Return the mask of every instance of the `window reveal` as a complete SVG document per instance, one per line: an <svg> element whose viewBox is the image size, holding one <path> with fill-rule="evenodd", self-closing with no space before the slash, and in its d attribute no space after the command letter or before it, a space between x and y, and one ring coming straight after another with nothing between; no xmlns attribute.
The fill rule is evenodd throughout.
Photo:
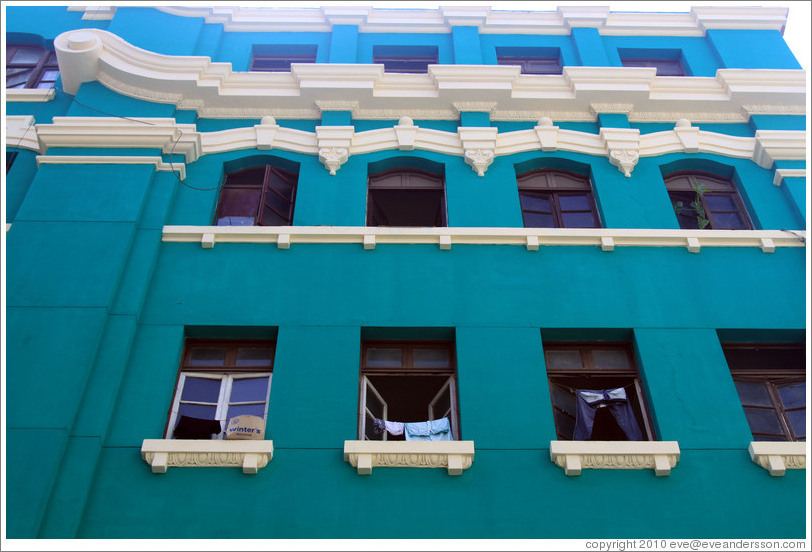
<svg viewBox="0 0 812 552"><path fill-rule="evenodd" d="M429 65L438 64L438 52L436 46L423 46L412 45L408 46L373 46L373 64L384 64L384 71L388 73L427 73Z"/></svg>
<svg viewBox="0 0 812 552"><path fill-rule="evenodd" d="M446 226L446 217L444 183L442 176L416 169L393 169L369 176L368 184L367 226L412 226L441 227Z"/></svg>
<svg viewBox="0 0 812 552"><path fill-rule="evenodd" d="M624 67L656 67L656 76L687 76L680 59L676 58L621 58L621 62Z"/></svg>
<svg viewBox="0 0 812 552"><path fill-rule="evenodd" d="M291 225L292 221L298 175L272 166L271 165L249 168L227 174L220 196L216 220L216 225L254 225L277 226Z"/></svg>
<svg viewBox="0 0 812 552"><path fill-rule="evenodd" d="M587 177L566 171L543 169L523 173L517 179L524 226L528 228L592 228L601 227L590 183Z"/></svg>
<svg viewBox="0 0 812 552"><path fill-rule="evenodd" d="M317 45L277 44L270 45L254 45L252 49L252 56L250 64L250 71L261 72L285 72L290 71L292 63L316 63Z"/></svg>

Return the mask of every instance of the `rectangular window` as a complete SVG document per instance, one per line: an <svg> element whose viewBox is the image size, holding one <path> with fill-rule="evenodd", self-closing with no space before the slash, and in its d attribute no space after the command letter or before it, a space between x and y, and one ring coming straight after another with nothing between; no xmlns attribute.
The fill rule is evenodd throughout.
<svg viewBox="0 0 812 552"><path fill-rule="evenodd" d="M496 47L497 64L502 65L517 65L521 67L521 74L562 74L562 64L560 52L559 48L530 48Z"/></svg>
<svg viewBox="0 0 812 552"><path fill-rule="evenodd" d="M368 187L367 226L375 226L445 227L446 221L444 179L440 175L416 169L394 169L377 173L369 176Z"/></svg>
<svg viewBox="0 0 812 552"><path fill-rule="evenodd" d="M230 225L249 226L253 225L276 226L287 226L292 224L298 174L269 165L248 168L226 174L224 183L220 195L216 218L216 225Z"/></svg>
<svg viewBox="0 0 812 552"><path fill-rule="evenodd" d="M600 224L591 186L588 177L565 171L542 169L522 174L517 179L524 224L525 228L598 228Z"/></svg>
<svg viewBox="0 0 812 552"><path fill-rule="evenodd" d="M731 180L715 175L698 172L680 171L663 177L681 229L754 229L749 216L735 185Z"/></svg>
<svg viewBox="0 0 812 552"><path fill-rule="evenodd" d="M53 87L60 74L55 52L38 46L27 44L8 44L6 51L6 88L33 88L48 89Z"/></svg>
<svg viewBox="0 0 812 552"><path fill-rule="evenodd" d="M682 60L682 51L678 49L652 49L630 48L620 48L618 51L623 67L656 67L656 76L688 76Z"/></svg>
<svg viewBox="0 0 812 552"><path fill-rule="evenodd" d="M654 435L639 376L631 349L627 343L544 343L544 351L558 440L592 440L611 441L634 440L654 440Z"/></svg>
<svg viewBox="0 0 812 552"><path fill-rule="evenodd" d="M723 344L723 350L755 441L805 441L806 425L805 351L803 344Z"/></svg>
<svg viewBox="0 0 812 552"><path fill-rule="evenodd" d="M362 346L359 416L359 440L460 440L456 385L456 374L452 343L445 341L363 341Z"/></svg>
<svg viewBox="0 0 812 552"><path fill-rule="evenodd" d="M283 44L272 44L270 45L254 45L252 49L252 55L250 67L249 71L266 72L285 72L290 71L291 63L316 63L317 45Z"/></svg>
<svg viewBox="0 0 812 552"><path fill-rule="evenodd" d="M267 340L196 340L188 339L186 344L166 427L165 438L188 439L222 439L229 419L238 416L252 415L266 420L275 347L275 342Z"/></svg>
<svg viewBox="0 0 812 552"><path fill-rule="evenodd" d="M390 73L427 73L429 65L438 64L438 50L436 46L419 46L415 45L403 46L373 46L373 63L378 64L383 64L385 72Z"/></svg>

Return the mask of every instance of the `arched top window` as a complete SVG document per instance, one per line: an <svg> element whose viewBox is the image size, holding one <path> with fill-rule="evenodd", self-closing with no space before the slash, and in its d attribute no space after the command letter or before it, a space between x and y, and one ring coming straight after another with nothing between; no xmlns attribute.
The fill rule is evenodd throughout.
<svg viewBox="0 0 812 552"><path fill-rule="evenodd" d="M368 185L367 226L412 226L441 227L447 225L445 204L444 181L442 176L420 169L403 168L383 171L369 176Z"/></svg>
<svg viewBox="0 0 812 552"><path fill-rule="evenodd" d="M217 209L216 225L247 225L284 226L292 224L298 174L269 165L247 168L226 174L225 181L222 188Z"/></svg>
<svg viewBox="0 0 812 552"><path fill-rule="evenodd" d="M681 229L752 229L753 225L736 187L732 180L711 173L696 171L678 171L665 175L664 180Z"/></svg>
<svg viewBox="0 0 812 552"><path fill-rule="evenodd" d="M592 190L588 177L572 172L554 169L538 169L519 175L517 179L524 224L527 228L594 228L601 227Z"/></svg>
<svg viewBox="0 0 812 552"><path fill-rule="evenodd" d="M6 88L39 88L43 89L52 88L59 75L59 69L54 51L45 49L39 46L28 44L8 44L6 58Z"/></svg>

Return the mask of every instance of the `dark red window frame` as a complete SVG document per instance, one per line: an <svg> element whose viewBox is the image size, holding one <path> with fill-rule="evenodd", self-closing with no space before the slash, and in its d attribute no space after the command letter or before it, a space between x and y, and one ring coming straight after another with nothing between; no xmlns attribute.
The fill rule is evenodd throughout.
<svg viewBox="0 0 812 552"><path fill-rule="evenodd" d="M253 218L253 225L284 226L292 224L298 178L298 174L269 165L259 165L226 174L225 181L220 194L215 221L217 225L231 225L224 219L228 217Z"/></svg>
<svg viewBox="0 0 812 552"><path fill-rule="evenodd" d="M681 229L699 229L699 220L698 213L689 205L697 200L697 193L691 183L701 184L706 190L699 199L709 224L704 229L753 229L753 225L746 208L736 187L732 180L706 172L694 171L676 171L665 176L664 180ZM682 208L678 207L678 202L682 202Z"/></svg>
<svg viewBox="0 0 812 552"><path fill-rule="evenodd" d="M560 228L597 228L601 227L593 192L588 177L569 171L546 169L537 169L518 176L517 180L524 224L528 228L537 227ZM584 219L587 212L591 221L574 222L576 217Z"/></svg>
<svg viewBox="0 0 812 552"><path fill-rule="evenodd" d="M35 88L52 88L60 74L55 52L36 45L26 44L8 44L6 58L6 89ZM38 53L37 61L23 61L18 59L27 50L32 55ZM14 85L9 86L9 79L19 79ZM14 61L16 57L19 61Z"/></svg>

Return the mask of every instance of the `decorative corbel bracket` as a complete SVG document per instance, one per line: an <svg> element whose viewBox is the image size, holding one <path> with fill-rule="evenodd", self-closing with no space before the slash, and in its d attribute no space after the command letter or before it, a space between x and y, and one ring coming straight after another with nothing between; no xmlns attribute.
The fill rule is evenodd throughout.
<svg viewBox="0 0 812 552"><path fill-rule="evenodd" d="M54 47L60 69L60 76L62 80L62 87L65 92L72 95L76 94L81 83L95 80L99 70L99 60L104 48L102 40L93 32L82 30L63 32L54 39Z"/></svg>
<svg viewBox="0 0 812 552"><path fill-rule="evenodd" d="M354 130L354 126L317 126L315 130L319 149L319 159L329 171L331 175L335 175L340 166L348 159L350 152Z"/></svg>
<svg viewBox="0 0 812 552"><path fill-rule="evenodd" d="M609 128L605 127L600 129L600 137L603 141L607 149L610 163L618 168L626 177L631 177L631 172L634 168L639 160L640 138L640 131L637 129L615 128Z"/></svg>
<svg viewBox="0 0 812 552"><path fill-rule="evenodd" d="M260 125L256 125L254 126L256 133L257 149L262 150L269 150L273 148L274 139L280 127L276 123L275 118L269 115L262 117Z"/></svg>
<svg viewBox="0 0 812 552"><path fill-rule="evenodd" d="M750 443L748 451L752 460L761 467L769 471L771 476L784 476L786 469L806 469L806 444L803 442L777 442L755 441Z"/></svg>
<svg viewBox="0 0 812 552"><path fill-rule="evenodd" d="M402 116L399 120L397 125L393 127L395 132L396 137L398 144L398 149L402 151L410 151L414 150L417 131L419 127L414 125L412 118L407 116Z"/></svg>
<svg viewBox="0 0 812 552"><path fill-rule="evenodd" d="M679 119L675 125L674 130L683 147L683 151L686 153L697 153L700 151L699 144L699 127L692 127L689 119Z"/></svg>
<svg viewBox="0 0 812 552"><path fill-rule="evenodd" d="M463 149L465 162L470 165L475 172L481 177L493 161L495 154L498 129L493 127L458 127L458 133Z"/></svg>
<svg viewBox="0 0 812 552"><path fill-rule="evenodd" d="M752 159L760 166L768 169L772 168L775 160L800 159L804 157L806 149L806 132L804 131L756 130L755 136L756 142Z"/></svg>
<svg viewBox="0 0 812 552"><path fill-rule="evenodd" d="M553 122L551 118L545 116L540 119L537 126L534 129L538 137L542 151L556 151L558 142L558 135L559 127L553 125Z"/></svg>

